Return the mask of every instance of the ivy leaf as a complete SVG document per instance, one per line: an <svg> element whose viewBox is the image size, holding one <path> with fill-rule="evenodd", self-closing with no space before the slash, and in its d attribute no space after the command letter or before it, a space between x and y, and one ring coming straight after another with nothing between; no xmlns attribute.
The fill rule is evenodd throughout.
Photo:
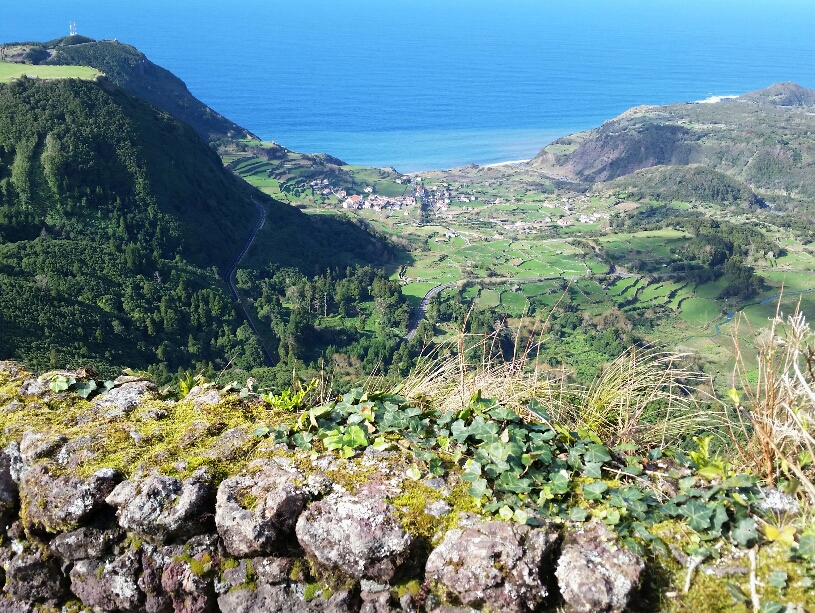
<svg viewBox="0 0 815 613"><path fill-rule="evenodd" d="M788 576L786 572L782 570L776 570L771 573L768 578L769 585L781 590L786 589Z"/></svg>
<svg viewBox="0 0 815 613"><path fill-rule="evenodd" d="M511 466L506 462L500 461L496 461L490 463L486 465L484 470L489 477L493 479L497 478L501 474L509 470Z"/></svg>
<svg viewBox="0 0 815 613"><path fill-rule="evenodd" d="M523 494L528 493L532 490L530 479L520 479L514 473L504 472L496 483L496 487L503 491L506 491Z"/></svg>
<svg viewBox="0 0 815 613"><path fill-rule="evenodd" d="M462 475L462 479L468 481L473 482L481 476L482 468L482 464L472 459L468 459L464 467L465 471Z"/></svg>
<svg viewBox="0 0 815 613"><path fill-rule="evenodd" d="M513 515L513 519L518 523L523 525L527 523L529 519L528 513L522 509L516 509Z"/></svg>
<svg viewBox="0 0 815 613"><path fill-rule="evenodd" d="M595 482L583 485L582 490L585 498L589 500L601 500L604 492L608 490L608 485L601 481Z"/></svg>
<svg viewBox="0 0 815 613"><path fill-rule="evenodd" d="M738 544L744 547L749 547L754 544L758 537L755 519L747 517L747 518L740 519L735 528L731 531L731 535Z"/></svg>
<svg viewBox="0 0 815 613"><path fill-rule="evenodd" d="M440 415L437 419L437 424L440 426L444 426L448 424L453 418L453 412L445 412Z"/></svg>
<svg viewBox="0 0 815 613"><path fill-rule="evenodd" d="M416 458L422 461L427 462L431 461L435 457L437 457L435 453L431 451L418 449L414 449L413 453Z"/></svg>
<svg viewBox="0 0 815 613"><path fill-rule="evenodd" d="M694 486L696 482L696 477L690 476L678 480L678 484L681 490L685 491Z"/></svg>
<svg viewBox="0 0 815 613"><path fill-rule="evenodd" d="M329 431L325 433L325 437L323 439L323 444L328 451L340 449L344 446L343 439L344 437L338 429L334 429L336 430Z"/></svg>
<svg viewBox="0 0 815 613"><path fill-rule="evenodd" d="M343 438L344 440L344 444L353 448L364 447L368 445L368 441L364 430L360 427L356 425L350 425Z"/></svg>
<svg viewBox="0 0 815 613"><path fill-rule="evenodd" d="M297 432L292 438L292 443L298 447L298 448L306 450L311 449L311 445L310 442L313 438L313 434L308 432Z"/></svg>
<svg viewBox="0 0 815 613"><path fill-rule="evenodd" d="M579 507L571 507L569 516L570 520L578 522L582 522L586 520L589 515L587 511Z"/></svg>
<svg viewBox="0 0 815 613"><path fill-rule="evenodd" d="M720 501L712 504L713 512L712 518L713 530L717 535L721 535L721 530L723 526L729 519L725 506Z"/></svg>
<svg viewBox="0 0 815 613"><path fill-rule="evenodd" d="M611 460L611 457L607 450L603 445L593 443L589 445L587 450L584 455L585 462L601 463L606 462Z"/></svg>
<svg viewBox="0 0 815 613"><path fill-rule="evenodd" d="M758 480L754 477L743 474L739 474L730 477L724 480L721 485L722 488L731 489L747 487L751 487L755 485Z"/></svg>
<svg viewBox="0 0 815 613"><path fill-rule="evenodd" d="M669 502L659 506L660 512L670 517L676 517L680 515L681 511L679 507L673 502Z"/></svg>
<svg viewBox="0 0 815 613"><path fill-rule="evenodd" d="M608 525L615 525L619 523L621 518L620 512L615 508L611 508L607 510L605 519L603 521Z"/></svg>
<svg viewBox="0 0 815 613"><path fill-rule="evenodd" d="M706 531L710 526L712 511L702 502L695 500L691 500L681 508L681 513L688 518L690 527L694 530L698 532ZM753 524L753 530L755 533L755 527Z"/></svg>
<svg viewBox="0 0 815 613"><path fill-rule="evenodd" d="M507 459L509 448L508 450L508 445L500 442L495 442L488 445L484 448L491 458L496 461L504 461Z"/></svg>
<svg viewBox="0 0 815 613"><path fill-rule="evenodd" d="M725 587L729 595L736 601L742 603L747 603L749 599L747 595L742 591L740 587L733 583L729 582L725 582Z"/></svg>
<svg viewBox="0 0 815 613"><path fill-rule="evenodd" d="M630 551L636 555L644 558L647 554L645 548L638 542L631 538L627 538L623 540L623 545Z"/></svg>
<svg viewBox="0 0 815 613"><path fill-rule="evenodd" d="M569 484L570 480L568 474L564 471L560 471L555 473L550 473L550 486L552 493L559 494L566 493L569 488Z"/></svg>
<svg viewBox="0 0 815 613"><path fill-rule="evenodd" d="M503 407L496 407L489 412L492 418L498 421L509 421L513 422L519 419L517 414L513 410Z"/></svg>
<svg viewBox="0 0 815 613"><path fill-rule="evenodd" d="M577 470L582 468L581 453L579 449L575 448L571 448L568 453L567 462L569 466L573 469Z"/></svg>
<svg viewBox="0 0 815 613"><path fill-rule="evenodd" d="M75 390L82 398L86 399L96 390L98 386L94 380L90 380L85 382L79 382L75 384Z"/></svg>
<svg viewBox="0 0 815 613"><path fill-rule="evenodd" d="M264 425L260 425L254 429L250 436L257 437L263 437L270 433L271 429Z"/></svg>
<svg viewBox="0 0 815 613"><path fill-rule="evenodd" d="M452 437L458 442L462 442L466 439L469 434L469 431L464 421L460 419L451 424L450 431Z"/></svg>
<svg viewBox="0 0 815 613"><path fill-rule="evenodd" d="M806 534L800 538L797 550L796 551L796 556L802 558L809 558L815 556L815 534Z"/></svg>
<svg viewBox="0 0 815 613"><path fill-rule="evenodd" d="M474 498L479 499L486 495L489 495L490 492L488 486L488 482L484 479L477 479L472 482L472 486L467 490L467 493Z"/></svg>
<svg viewBox="0 0 815 613"><path fill-rule="evenodd" d="M762 600L761 605L759 609L759 613L780 613L785 609L784 605L774 601L766 600Z"/></svg>
<svg viewBox="0 0 815 613"><path fill-rule="evenodd" d="M444 470L441 459L437 456L434 456L428 463L429 471L433 474L439 476L444 474Z"/></svg>
<svg viewBox="0 0 815 613"><path fill-rule="evenodd" d="M380 451L384 451L390 448L393 445L383 437L381 436L375 439L372 446L375 450Z"/></svg>
<svg viewBox="0 0 815 613"><path fill-rule="evenodd" d="M72 385L77 381L74 377L67 377L63 375L57 375L50 381L49 386L54 392L58 392L65 391Z"/></svg>
<svg viewBox="0 0 815 613"><path fill-rule="evenodd" d="M408 478L412 480L417 481L421 479L421 471L415 466L411 466L405 473Z"/></svg>
<svg viewBox="0 0 815 613"><path fill-rule="evenodd" d="M583 468L583 476L590 478L598 479L602 478L602 464L595 462L587 462Z"/></svg>
<svg viewBox="0 0 815 613"><path fill-rule="evenodd" d="M506 505L499 509L498 513L499 517L505 521L510 521L514 515L514 511L510 507Z"/></svg>
<svg viewBox="0 0 815 613"><path fill-rule="evenodd" d="M498 433L499 429L498 425L492 422L487 422L481 415L477 415L473 420L468 429L468 434L486 443L491 443L498 440Z"/></svg>

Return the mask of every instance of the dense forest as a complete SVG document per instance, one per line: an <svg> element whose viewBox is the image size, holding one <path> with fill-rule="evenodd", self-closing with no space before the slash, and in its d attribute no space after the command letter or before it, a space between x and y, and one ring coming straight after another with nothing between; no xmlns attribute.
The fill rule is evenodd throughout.
<svg viewBox="0 0 815 613"><path fill-rule="evenodd" d="M103 373L114 373L125 366L149 370L164 382L180 371L214 372L229 367L248 369L265 366L257 342L222 279L258 215L253 198L267 209L267 221L246 258L240 284L250 290L261 288L256 297L267 322L273 290L285 297L287 288L272 275L261 285L270 265L294 267L286 273L300 284L306 275L324 274L331 267L386 261L394 249L362 226L336 218L315 219L252 190L221 167L220 160L192 128L104 80L97 82L71 80L48 82L22 79L0 88L0 357L21 359L37 370L55 367L90 365ZM300 336L308 337L313 309L294 307L291 314L273 321L279 338L286 338L281 360L314 360ZM382 306L381 284L388 286L388 302L399 296L379 272L370 271L351 299L333 295L349 284L338 272L331 280L331 308L347 311L366 301ZM397 322L391 307L377 312L385 330L404 328L405 304ZM398 344L391 340L383 354L389 364ZM299 331L286 336L285 325Z"/></svg>

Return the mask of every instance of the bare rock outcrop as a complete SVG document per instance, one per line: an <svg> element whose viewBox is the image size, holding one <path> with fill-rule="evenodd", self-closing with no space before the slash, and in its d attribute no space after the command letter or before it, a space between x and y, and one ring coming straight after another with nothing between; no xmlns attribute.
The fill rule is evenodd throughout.
<svg viewBox="0 0 815 613"><path fill-rule="evenodd" d="M206 532L211 523L212 515L210 507L211 493L208 486L195 479L187 479L182 482L177 478L162 476L152 476L140 481L128 480L121 483L110 493L106 500L108 504L117 508L117 516L119 524L125 530L149 537L160 542L166 542L171 538L192 536Z"/></svg>
<svg viewBox="0 0 815 613"><path fill-rule="evenodd" d="M108 468L101 469L88 478L79 477L59 474L55 465L42 461L23 470L20 486L21 506L21 516L26 529L30 531L56 533L74 530L81 526L95 513L104 507L105 499L114 489L119 479L114 470Z"/></svg>
<svg viewBox="0 0 815 613"><path fill-rule="evenodd" d="M470 528L449 530L441 543L429 556L426 566L426 578L439 582L468 606L485 606L492 610L521 613L534 610L547 596L547 590L543 582L543 566L548 562L553 546L557 539L557 533L544 528L537 528L497 521L480 523Z"/></svg>
<svg viewBox="0 0 815 613"><path fill-rule="evenodd" d="M369 579L387 583L395 574L397 569L406 559L414 537L405 531L396 519L391 506L382 497L361 493L357 496L343 493L335 493L318 502L313 503L301 514L296 526L297 538L304 549L320 563L329 567L336 567L352 577Z"/></svg>
<svg viewBox="0 0 815 613"><path fill-rule="evenodd" d="M227 551L234 556L244 557L273 553L279 540L292 532L307 500L307 494L300 485L305 480L298 472L285 470L269 462L263 462L252 465L249 474L226 479L221 484L217 493L215 520L218 532Z"/></svg>
<svg viewBox="0 0 815 613"><path fill-rule="evenodd" d="M623 613L639 583L640 576L645 567L643 560L638 556L619 546L613 534L604 524L594 521L581 529L567 534L557 565L556 574L560 591L567 605L566 610L575 613Z"/></svg>
<svg viewBox="0 0 815 613"><path fill-rule="evenodd" d="M137 610L143 598L137 583L140 567L140 555L134 551L129 551L110 562L94 559L87 559L76 562L70 572L71 590L85 605L96 611L128 611Z"/></svg>
<svg viewBox="0 0 815 613"><path fill-rule="evenodd" d="M6 579L4 591L16 600L26 602L41 602L60 599L67 595L67 583L57 559L38 549L31 552L23 552L13 557L8 564L5 571Z"/></svg>
<svg viewBox="0 0 815 613"><path fill-rule="evenodd" d="M16 519L17 509L19 502L19 492L17 484L12 477L12 459L8 453L4 450L0 450L0 537L4 534L9 524Z"/></svg>
<svg viewBox="0 0 815 613"><path fill-rule="evenodd" d="M86 417L87 421L101 416L107 419L115 419L123 417L139 405L157 396L157 388L155 384L146 380L137 380L126 382L109 390L93 402L93 409Z"/></svg>
<svg viewBox="0 0 815 613"><path fill-rule="evenodd" d="M118 527L111 529L103 529L91 527L82 527L77 530L60 534L50 541L49 548L52 553L69 562L92 559L100 559L107 554L112 546L124 538L125 532Z"/></svg>

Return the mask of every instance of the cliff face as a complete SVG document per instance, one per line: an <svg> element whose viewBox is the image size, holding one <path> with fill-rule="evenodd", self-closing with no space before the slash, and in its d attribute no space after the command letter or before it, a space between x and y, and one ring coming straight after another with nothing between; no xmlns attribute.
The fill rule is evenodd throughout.
<svg viewBox="0 0 815 613"><path fill-rule="evenodd" d="M683 526L677 522L664 522L655 532L674 540L661 563L631 538L621 547L610 507L585 512L576 498L560 517L521 513L504 506L497 515L473 493L475 465L439 451L440 464L417 449L424 439L412 437L423 423L446 418L418 408L398 408L395 397L353 395L326 407L298 410L297 397L254 399L248 388L199 386L180 401L165 400L151 382L133 373L99 386L89 371L50 373L38 379L14 363L0 361L0 412L4 419L0 457L0 611L145 611L149 612L390 611L454 613L474 610L523 612L563 609L574 611L673 610L672 601L659 605L672 581L684 582ZM741 573L739 559L745 554L724 541L706 567L713 573ZM493 421L464 416L448 430L465 442L470 435L491 438ZM332 408L339 412L350 405L359 409L348 414L374 416L372 421L349 419L351 425L319 434ZM695 610L714 610L698 605L710 597L710 580L703 580L680 600ZM519 423L503 409L494 413L514 431L549 437L547 428ZM641 582L647 561L667 572L660 586ZM766 545L761 554L762 565L780 564L794 574L794 563L774 561L779 553ZM713 583L715 598L728 598L722 583ZM603 488L584 488L585 496L596 500ZM391 432L372 441L372 429ZM602 464L602 445L590 449Z"/></svg>

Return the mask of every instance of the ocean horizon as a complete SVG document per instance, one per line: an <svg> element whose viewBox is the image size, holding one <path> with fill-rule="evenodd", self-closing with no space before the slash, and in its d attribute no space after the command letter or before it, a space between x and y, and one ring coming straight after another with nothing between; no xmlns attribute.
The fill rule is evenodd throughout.
<svg viewBox="0 0 815 613"><path fill-rule="evenodd" d="M192 93L220 113L261 137L301 152L326 152L351 164L395 168L404 172L527 159L557 137L596 126L635 105L700 101L713 96L736 95L782 81L794 81L808 87L815 87L815 3L804 0L719 0L715 2L667 0L657 3L640 0L502 0L395 0L384 5L373 0L301 0L295 3L249 0L238 5L208 0L190 2L71 0L56 5L43 0L5 6L0 28L0 40L48 40L68 34L68 22L76 20L80 34L134 44L153 61L183 78Z"/></svg>

